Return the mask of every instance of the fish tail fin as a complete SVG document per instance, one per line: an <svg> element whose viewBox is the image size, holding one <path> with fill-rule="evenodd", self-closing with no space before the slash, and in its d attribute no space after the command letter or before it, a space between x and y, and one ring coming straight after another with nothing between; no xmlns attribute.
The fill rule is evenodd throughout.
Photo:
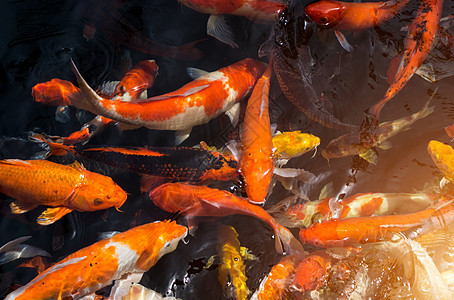
<svg viewBox="0 0 454 300"><path fill-rule="evenodd" d="M438 87L437 87L429 99L425 104L422 109L421 109L419 113L421 119L427 116L433 112L434 112L434 110L435 106L429 106L429 104L433 98L436 93L437 93Z"/></svg>
<svg viewBox="0 0 454 300"><path fill-rule="evenodd" d="M292 228L299 227L303 226L303 221L294 215L286 212L292 207L294 207L302 202L300 197L296 195L290 196L281 201L268 209L267 208L267 212L273 216L281 225Z"/></svg>
<svg viewBox="0 0 454 300"><path fill-rule="evenodd" d="M292 254L296 252L304 253L304 249L300 243L287 228L278 224L275 228L275 244L276 250L279 254L283 254L283 249L287 254ZM281 248L283 244L284 248Z"/></svg>
<svg viewBox="0 0 454 300"><path fill-rule="evenodd" d="M27 240L32 236L23 236L11 241L0 247L0 265L2 265L21 258L28 258L38 256L45 256L49 257L51 255L42 249L26 244L21 243Z"/></svg>
<svg viewBox="0 0 454 300"><path fill-rule="evenodd" d="M58 156L62 156L67 154L67 152L75 153L73 146L66 145L59 143L49 141L46 137L41 134L40 134L35 133L30 136L30 140L36 142L43 142L47 144L49 148L49 150L47 154L46 152L46 157L48 157L52 155Z"/></svg>

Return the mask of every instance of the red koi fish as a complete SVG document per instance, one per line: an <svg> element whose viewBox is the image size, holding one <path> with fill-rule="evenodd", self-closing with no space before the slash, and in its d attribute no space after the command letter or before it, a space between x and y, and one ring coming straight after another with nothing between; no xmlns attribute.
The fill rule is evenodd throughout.
<svg viewBox="0 0 454 300"><path fill-rule="evenodd" d="M292 278L295 271L295 268L302 259L302 255L296 254L298 255L290 255L282 257L279 263L272 267L270 272L262 281L259 288L253 295L250 300L268 300L272 299L275 300L283 299L287 299L288 293L289 288L292 282Z"/></svg>
<svg viewBox="0 0 454 300"><path fill-rule="evenodd" d="M323 26L332 27L338 30L358 31L377 26L394 17L410 0L393 0L378 2L371 2L355 3L327 0L323 0L310 4L305 7L305 12L308 17L317 24Z"/></svg>
<svg viewBox="0 0 454 300"><path fill-rule="evenodd" d="M282 243L287 252L303 251L302 247L294 237L290 231L276 222L265 210L258 206L249 203L246 199L238 197L226 191L211 188L204 186L196 186L180 183L166 183L149 192L149 196L157 206L166 211L171 212L180 212L187 217L190 228L194 227L192 219L199 216L213 216L222 217L234 214L248 215L257 218L270 225L273 229L275 233L275 246L278 253L283 253Z"/></svg>
<svg viewBox="0 0 454 300"><path fill-rule="evenodd" d="M427 57L435 39L437 33L443 5L443 0L423 0L421 3L415 18L408 28L408 33L404 43L404 50L403 55L393 82L386 92L384 97L370 109L370 113L378 119L381 111L385 104L397 94L405 85L415 73Z"/></svg>
<svg viewBox="0 0 454 300"><path fill-rule="evenodd" d="M359 193L343 199L339 203L341 209L339 216L340 219L349 218L366 217L376 215L382 215L398 213L410 213L425 209L434 203L438 199L437 195L433 195L425 193ZM289 197L268 210L268 212L278 220L282 224L287 227L308 227L313 224L329 220L333 217L329 204L331 197L324 198L319 200L300 203L295 203L295 197Z"/></svg>
<svg viewBox="0 0 454 300"><path fill-rule="evenodd" d="M62 165L44 160L28 160L8 159L0 161L0 192L17 200L10 204L12 213L19 214L29 211L40 205L53 206L42 213L36 221L41 225L50 225L72 211L96 211L113 207L120 208L127 199L127 193L109 177L89 171L77 162L71 165Z"/></svg>
<svg viewBox="0 0 454 300"><path fill-rule="evenodd" d="M68 95L79 90L70 82L66 80L53 79L49 81L35 85L32 89L32 94L36 102L41 103L46 105L61 106L65 106L70 104L70 100L68 97Z"/></svg>
<svg viewBox="0 0 454 300"><path fill-rule="evenodd" d="M203 13L210 14L207 26L207 34L214 37L220 41L229 45L234 48L239 47L233 40L232 34L230 28L226 23L222 15L227 14L242 16L247 18L255 22L271 22L277 19L279 13L286 8L286 5L282 3L284 1L272 0L236 0L232 1L216 0L177 0L182 4L187 6L194 10Z"/></svg>
<svg viewBox="0 0 454 300"><path fill-rule="evenodd" d="M114 299L119 299L128 293L130 284L134 282L139 282L144 272L148 271L162 256L175 250L180 240L186 236L187 228L177 224L173 221L162 221L139 226L122 233L117 234L110 238L102 240L75 252L46 270L30 282L9 294L5 299L78 299L88 295L94 296L96 291L116 281L111 293Z"/></svg>
<svg viewBox="0 0 454 300"><path fill-rule="evenodd" d="M106 126L113 125L117 122L113 120L102 116L101 116L97 116L88 122L83 125L80 130L72 133L67 137L63 137L62 140L64 144L71 145L78 143L86 143L89 139L103 130Z"/></svg>
<svg viewBox="0 0 454 300"><path fill-rule="evenodd" d="M72 146L50 142L43 136L38 134L34 134L31 139L38 142L45 142L49 146L51 155L64 155L68 152L99 162L115 167L124 169L136 173L162 177L174 181L184 181L199 182L209 180L230 180L235 179L238 175L237 166L237 162L232 156L224 155L216 151L211 151L203 147L199 148L185 147L122 147L96 146L76 145Z"/></svg>
<svg viewBox="0 0 454 300"><path fill-rule="evenodd" d="M301 293L304 293L312 291L317 290L326 284L332 264L332 258L324 251L315 251L306 257L300 262L296 268L292 286L294 289Z"/></svg>
<svg viewBox="0 0 454 300"><path fill-rule="evenodd" d="M314 224L305 229L301 229L299 234L300 240L304 243L309 243L316 246L323 247L343 247L360 243L371 243L383 240L392 236L393 234L407 230L417 226L423 225L425 221L435 215L439 216L451 212L454 208L452 202L442 204L439 208L434 207L414 213L408 214L383 216L351 218L345 219L333 219Z"/></svg>
<svg viewBox="0 0 454 300"><path fill-rule="evenodd" d="M180 141L184 140L189 134L193 126L204 124L223 113L231 114L231 119L236 120L239 110L239 101L249 94L256 82L264 72L265 66L262 62L251 59L246 59L211 73L206 73L175 91L163 95L141 100L137 100L129 102L115 101L103 98L96 94L94 90L90 88L78 71L73 62L72 67L81 88L81 93L75 93L70 96L72 105L99 115L107 117L136 128L144 126L151 129L180 131L177 135L181 137Z"/></svg>
<svg viewBox="0 0 454 300"><path fill-rule="evenodd" d="M239 162L239 169L244 179L246 192L250 201L255 204L264 204L270 186L274 168L273 151L273 146L268 107L269 105L269 92L271 72L271 64L269 64L266 70L255 86L247 105L241 135L242 150Z"/></svg>

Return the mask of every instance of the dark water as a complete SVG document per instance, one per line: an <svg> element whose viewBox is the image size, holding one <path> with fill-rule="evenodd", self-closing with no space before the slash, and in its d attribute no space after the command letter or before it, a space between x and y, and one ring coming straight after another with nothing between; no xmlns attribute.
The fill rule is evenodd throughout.
<svg viewBox="0 0 454 300"><path fill-rule="evenodd" d="M65 136L79 129L92 115L71 109L67 123L57 122L54 107L33 102L31 91L35 84L57 78L76 82L69 65L69 57L73 59L90 85L95 86L110 80L119 80L124 72L124 65L129 59L133 65L144 59L155 59L159 67L159 75L148 95L157 95L174 90L191 80L186 74L186 67L193 67L211 71L248 57L259 59L257 52L273 31L271 26L253 23L245 18L229 16L228 21L232 26L239 49L233 49L206 35L206 16L170 0L136 1L3 1L0 7L1 27L0 58L0 158L28 159L44 149L26 140L29 131ZM323 92L332 104L334 114L343 122L360 125L366 110L382 97L387 89L386 72L391 58L401 50L405 32L400 29L411 21L420 1L412 1L399 16L377 28L346 35L355 50L351 54L342 49L331 30L319 30L312 24L308 25L312 34L307 36L317 73L313 84L318 93ZM364 192L411 192L421 189L439 175L426 151L428 140L450 141L443 128L454 123L453 76L431 84L415 74L406 86L384 109L381 115L383 121L393 120L418 111L437 88L432 102L436 111L389 141L394 145L390 150L378 150L379 163L356 171L355 181L349 193ZM144 277L141 283L161 293L187 299L225 299L217 278L217 268L203 269L208 258L215 253L218 224L235 225L241 244L259 257L258 261L247 262L248 287L253 291L279 258L274 249L273 232L267 225L251 217L232 216L224 218L204 220L188 244L181 243L176 251L162 258ZM147 222L169 218L168 214L155 207L146 194L139 194L139 175L119 170L113 170L92 162L85 162L88 169L109 175L130 194L121 214L113 209L89 213L73 212L51 226L43 227L34 223L40 209L21 215L11 215L9 208L10 199L2 194L0 204L0 245L20 236L32 235L28 243L43 248L53 256L48 261L55 262L75 251L96 242L98 233L115 230L122 231ZM273 80L271 88L271 122L278 124L278 130L300 130L320 136L322 148L344 132L326 128L310 120L300 112L280 93L278 83ZM288 166L303 168L317 175L324 174L323 180L305 189L311 199L316 199L322 187L332 180L337 191L351 178L351 168L357 166L351 157L330 160L329 165L319 152L311 159L309 153L290 161ZM204 53L203 58L192 60L146 54L125 44L125 32L111 12L120 13L138 32L160 44L179 45L200 40L195 46ZM142 129L125 132L110 127L89 143L96 145L174 146L174 133ZM220 147L236 134L227 117L221 116L208 124L196 127L184 145L193 146L203 139L209 145ZM0 298L7 294L11 285L24 285L37 275L32 269L16 268L22 261L15 261L0 267ZM267 204L273 204L291 194L277 184ZM89 42L83 36L84 25L91 23L98 29ZM454 13L454 3L445 0L442 16ZM452 56L445 64L454 64ZM295 9L293 13L300 14L303 9Z"/></svg>

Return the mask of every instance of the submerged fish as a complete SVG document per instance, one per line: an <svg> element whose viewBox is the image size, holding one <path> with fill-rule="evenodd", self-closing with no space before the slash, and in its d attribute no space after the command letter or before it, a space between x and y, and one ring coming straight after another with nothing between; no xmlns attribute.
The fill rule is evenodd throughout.
<svg viewBox="0 0 454 300"><path fill-rule="evenodd" d="M234 214L239 214L251 216L257 218L270 225L273 229L275 233L275 245L277 253L283 253L282 243L286 252L303 251L302 247L289 230L276 222L265 210L258 206L250 203L246 199L238 197L226 191L211 188L204 186L196 186L180 183L166 183L149 192L149 196L157 206L166 211L171 212L180 212L187 217L189 228L194 228L193 218L201 216L215 216L222 217Z"/></svg>
<svg viewBox="0 0 454 300"><path fill-rule="evenodd" d="M278 132L272 139L274 149L274 158L282 160L288 160L295 157L298 157L318 147L320 143L320 138L311 134L307 133L303 133L299 131L282 132Z"/></svg>
<svg viewBox="0 0 454 300"><path fill-rule="evenodd" d="M5 194L15 199L10 205L13 214L20 214L31 210L40 205L53 206L44 211L37 219L38 224L43 225L52 224L73 210L82 211L95 211L114 207L118 209L126 201L127 193L109 177L86 170L83 166L76 162L71 165L62 165L44 160L27 160L9 159L0 161L0 192Z"/></svg>
<svg viewBox="0 0 454 300"><path fill-rule="evenodd" d="M70 152L89 159L115 167L125 169L135 173L162 177L175 181L185 181L198 182L208 180L228 180L235 179L238 175L237 166L237 162L232 156L224 155L219 152L209 150L204 148L178 147L128 147L73 145L73 146L50 142L44 136L35 133L32 137L33 140L47 143L50 149L50 154L59 155L63 155Z"/></svg>
<svg viewBox="0 0 454 300"><path fill-rule="evenodd" d="M377 160L377 155L373 147L379 147L384 149L388 149L391 147L387 140L398 133L407 129L418 120L427 116L434 111L434 106L428 107L430 100L424 106L421 110L413 114L394 121L383 122L376 127L371 127L368 133L357 131L344 135L332 140L322 152L323 157L327 159L358 155L364 159L371 163L376 164ZM367 138L363 137L367 134Z"/></svg>
<svg viewBox="0 0 454 300"><path fill-rule="evenodd" d="M72 67L78 81L81 92L70 95L71 104L77 107L115 120L125 124L131 128L146 127L150 129L169 130L177 130L181 141L187 137L194 126L204 124L223 113L228 113L232 120L237 120L239 111L239 101L249 94L253 87L264 71L265 65L261 62L251 59L246 59L210 73L199 71L200 77L177 90L160 96L128 102L105 99L96 94L94 90L90 88L78 71L72 61Z"/></svg>
<svg viewBox="0 0 454 300"><path fill-rule="evenodd" d="M115 235L111 238L102 240L75 252L46 270L27 284L10 293L5 299L9 300L14 299L78 299L88 295L93 295L98 290L109 285L116 280L111 292L112 299L119 299L128 294L131 283L140 281L143 273L148 271L162 256L175 250L180 240L186 236L187 228L177 224L173 221L160 221L139 226Z"/></svg>
<svg viewBox="0 0 454 300"><path fill-rule="evenodd" d="M454 149L450 146L435 140L431 140L428 145L427 149L433 161L439 170L444 174L445 178L454 183Z"/></svg>
<svg viewBox="0 0 454 300"><path fill-rule="evenodd" d="M234 1L216 0L177 0L181 3L199 12L203 13L210 14L207 25L207 34L214 37L220 41L229 45L234 48L239 47L233 40L231 29L226 23L222 15L224 14L228 14L247 17L249 19L255 22L271 22L277 19L279 13L287 7L282 1L276 0L238 0Z"/></svg>
<svg viewBox="0 0 454 300"><path fill-rule="evenodd" d="M255 204L263 204L268 193L274 171L273 148L268 105L269 107L269 94L270 80L272 69L269 64L263 75L257 82L251 95L248 101L244 119L242 126L241 137L242 150L239 162L239 169L244 179L246 192L250 201Z"/></svg>
<svg viewBox="0 0 454 300"><path fill-rule="evenodd" d="M420 5L416 16L408 28L408 33L404 43L404 51L393 82L386 92L384 97L370 109L370 113L378 120L381 111L385 104L395 96L405 85L415 73L427 57L435 39L438 29L438 25L441 15L443 4L443 0L423 0Z"/></svg>
<svg viewBox="0 0 454 300"><path fill-rule="evenodd" d="M313 291L318 289L327 283L329 274L332 266L332 259L325 251L319 250L321 251L315 251L311 253L302 260L297 266L295 270L292 287L296 290L301 293L305 293Z"/></svg>
<svg viewBox="0 0 454 300"><path fill-rule="evenodd" d="M61 106L65 106L70 104L70 100L67 96L79 90L70 82L66 80L61 80L56 78L49 81L42 83L36 84L32 89L32 94L34 98L35 102L41 103L46 105Z"/></svg>

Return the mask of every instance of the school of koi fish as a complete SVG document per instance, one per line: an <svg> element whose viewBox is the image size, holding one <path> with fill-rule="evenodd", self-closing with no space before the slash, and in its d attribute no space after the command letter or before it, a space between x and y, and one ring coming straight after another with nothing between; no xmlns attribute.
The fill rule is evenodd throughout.
<svg viewBox="0 0 454 300"><path fill-rule="evenodd" d="M379 2L364 2L277 0L172 0L182 15L188 14L205 24L198 40L181 42L181 46L165 45L151 39L127 15L141 7L139 3L116 0L102 0L96 6L86 5L82 8L84 24L78 34L88 45L103 36L115 47L115 55L135 51L141 55L122 57L115 81L100 80L81 53L65 49L64 66L71 75L34 81L30 90L36 110L52 111L39 122L65 125L67 135L53 126L35 125L23 131L25 138L7 136L7 124L0 142L0 192L6 200L2 200L0 224L7 232L0 240L0 297L7 299L383 299L454 299L454 122L452 93L454 66L454 3L441 0L390 0ZM203 66L206 58L218 55L225 63L208 72L190 65ZM166 67L169 59L187 65L187 78ZM22 148L8 156L3 151L9 141L19 141ZM118 142L124 136L139 136L131 146ZM170 90L159 86L161 79L174 87ZM88 233L72 244L81 229ZM255 46L243 52L247 40ZM233 62L228 53L243 57ZM254 30L247 30L237 24L249 24ZM153 10L159 11L160 3L154 3ZM390 139L398 144L391 150ZM182 276L176 268L186 268Z"/></svg>

